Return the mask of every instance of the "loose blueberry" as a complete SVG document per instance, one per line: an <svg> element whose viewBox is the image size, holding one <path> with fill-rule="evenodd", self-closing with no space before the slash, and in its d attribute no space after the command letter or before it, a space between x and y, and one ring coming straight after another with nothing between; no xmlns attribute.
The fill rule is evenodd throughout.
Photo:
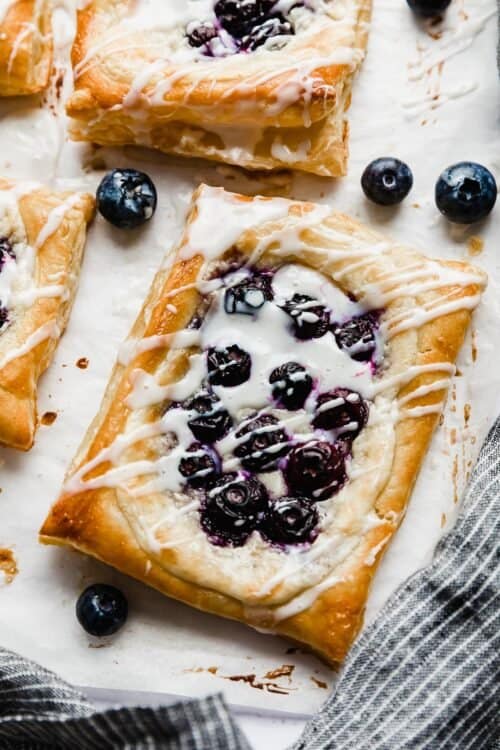
<svg viewBox="0 0 500 750"><path fill-rule="evenodd" d="M268 301L273 300L273 295L270 278L262 274L256 274L244 280L226 290L224 300L224 306L226 314L236 314L255 315L258 310Z"/></svg>
<svg viewBox="0 0 500 750"><path fill-rule="evenodd" d="M302 340L308 340L322 337L328 330L330 323L330 315L328 310L315 299L305 294L294 294L291 300L286 301L283 308L293 320L294 332L297 337Z"/></svg>
<svg viewBox="0 0 500 750"><path fill-rule="evenodd" d="M188 484L195 488L209 487L219 472L218 465L214 452L198 443L194 443L188 448L186 453L179 463L179 471L183 477L185 477Z"/></svg>
<svg viewBox="0 0 500 750"><path fill-rule="evenodd" d="M304 367L294 362L288 362L273 370L269 379L270 383L273 384L272 394L279 407L289 410L296 410L301 409L311 392L313 385L313 380Z"/></svg>
<svg viewBox="0 0 500 750"><path fill-rule="evenodd" d="M451 0L407 0L410 9L416 14L425 18L433 18L443 13L447 9L451 2Z"/></svg>
<svg viewBox="0 0 500 750"><path fill-rule="evenodd" d="M133 169L115 169L106 175L100 184L97 191L97 203L98 209L104 218L118 228L129 229L138 227L152 218L157 206L157 194L154 184L146 174Z"/></svg>
<svg viewBox="0 0 500 750"><path fill-rule="evenodd" d="M289 545L314 541L316 528L319 518L317 508L306 499L301 497L283 497L271 505L268 513L262 522L260 530L263 536L272 543Z"/></svg>
<svg viewBox="0 0 500 750"><path fill-rule="evenodd" d="M232 425L232 420L229 414L215 394L208 391L200 391L183 403L183 408L195 414L188 420L188 424L195 438L200 442L206 444L210 444L215 442L224 436L230 429Z"/></svg>
<svg viewBox="0 0 500 750"><path fill-rule="evenodd" d="M218 36L218 32L212 24L204 21L203 23L191 25L187 28L186 33L187 38L190 45L195 48L199 48L205 46L213 39Z"/></svg>
<svg viewBox="0 0 500 750"><path fill-rule="evenodd" d="M268 506L268 496L264 485L255 477L243 478L235 474L225 474L217 480L214 487L208 491L205 501L200 512L201 525L213 542L220 545L229 544L233 546L240 546L245 543L251 533L256 529Z"/></svg>
<svg viewBox="0 0 500 750"><path fill-rule="evenodd" d="M228 387L234 387L240 385L249 379L251 371L251 356L237 345L233 345L223 349L218 349L212 348L208 350L207 356L208 378L211 385L216 385Z"/></svg>
<svg viewBox="0 0 500 750"><path fill-rule="evenodd" d="M114 634L125 624L128 614L128 603L126 598L120 590L113 586L105 584L94 584L85 589L78 599L76 605L76 615L80 624L87 633L99 637L108 636Z"/></svg>
<svg viewBox="0 0 500 750"><path fill-rule="evenodd" d="M460 162L445 169L438 179L435 189L435 200L439 211L451 221L460 224L470 224L482 220L490 213L494 206L497 198L497 187L495 179L490 171L482 165L472 162Z"/></svg>
<svg viewBox="0 0 500 750"><path fill-rule="evenodd" d="M314 500L325 499L340 489L346 480L345 467L345 455L342 447L325 441L312 440L306 444L295 447L290 453L285 473L288 484L291 490Z"/></svg>
<svg viewBox="0 0 500 750"><path fill-rule="evenodd" d="M351 319L341 324L334 325L333 332L338 345L343 350L347 352L352 359L362 362L367 362L371 360L376 351L377 346L376 341L376 332L378 325L378 313L371 312Z"/></svg>
<svg viewBox="0 0 500 750"><path fill-rule="evenodd" d="M364 171L361 180L361 184L366 197L378 205L391 206L400 203L409 193L413 184L413 176L409 166L397 159L389 157L382 157L371 162Z"/></svg>
<svg viewBox="0 0 500 750"><path fill-rule="evenodd" d="M14 259L15 261L16 257L14 251L11 244L7 238L0 238L0 272L8 258Z"/></svg>
<svg viewBox="0 0 500 750"><path fill-rule="evenodd" d="M280 460L289 450L288 438L285 431L280 425L279 421L273 415L264 414L248 422L236 432L236 438L243 438L233 452L240 460L242 465L246 470L254 472L264 472L274 469Z"/></svg>
<svg viewBox="0 0 500 750"><path fill-rule="evenodd" d="M361 431L368 421L369 410L367 404L357 392L344 388L338 388L330 392L322 394L318 398L313 421L314 427L325 430L338 430L343 436L353 440Z"/></svg>

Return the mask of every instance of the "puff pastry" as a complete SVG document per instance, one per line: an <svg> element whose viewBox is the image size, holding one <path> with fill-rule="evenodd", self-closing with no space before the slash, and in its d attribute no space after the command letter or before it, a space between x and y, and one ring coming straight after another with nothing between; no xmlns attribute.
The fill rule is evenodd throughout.
<svg viewBox="0 0 500 750"><path fill-rule="evenodd" d="M0 0L0 96L11 96L35 94L47 86L50 74L52 59L51 8L50 0Z"/></svg>
<svg viewBox="0 0 500 750"><path fill-rule="evenodd" d="M71 546L96 557L175 598L197 607L306 644L331 663L341 661L360 627L370 582L383 551L402 519L420 465L443 406L458 351L485 282L484 274L464 263L429 259L324 206L275 198L250 198L203 186L195 194L182 241L157 274L143 308L120 354L101 406L68 473L64 487L41 530L41 542Z"/></svg>
<svg viewBox="0 0 500 750"><path fill-rule="evenodd" d="M60 336L66 325L76 290L86 233L86 227L93 214L94 198L88 194L67 192L59 193L35 184L16 183L0 179L0 442L21 450L28 450L32 446L37 423L36 406L37 381L49 364Z"/></svg>
<svg viewBox="0 0 500 750"><path fill-rule="evenodd" d="M176 154L206 158L260 170L291 168L333 177L347 173L348 126L344 115L350 103L352 80L363 59L372 0L244 0L193 0L180 4L175 0L90 0L78 14L78 31L72 54L76 88L66 107L73 120L72 138L107 145L140 144Z"/></svg>

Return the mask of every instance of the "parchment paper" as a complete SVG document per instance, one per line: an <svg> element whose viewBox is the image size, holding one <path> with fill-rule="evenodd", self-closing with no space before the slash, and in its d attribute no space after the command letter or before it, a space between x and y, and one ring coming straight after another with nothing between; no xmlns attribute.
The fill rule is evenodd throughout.
<svg viewBox="0 0 500 750"><path fill-rule="evenodd" d="M0 642L40 661L74 683L108 690L187 695L223 690L231 703L273 711L307 715L319 707L332 683L333 674L315 658L291 647L287 642L199 612L169 600L110 569L69 551L40 547L36 531L59 490L66 467L98 406L120 343L127 333L163 255L179 234L190 193L201 180L250 193L279 193L328 203L434 255L457 259L471 258L490 273L490 285L462 353L443 422L436 434L405 519L377 574L366 614L369 623L396 586L429 560L438 538L453 522L461 492L482 439L500 407L499 386L500 317L499 313L500 205L486 222L469 228L451 227L439 214L433 203L433 186L442 168L464 158L482 162L500 177L500 141L498 134L495 0L454 0L444 25L417 25L404 2L376 0L368 58L355 87L351 113L351 157L349 178L333 181L281 174L270 178L243 175L236 169L170 158L137 149L105 150L65 143L62 103L52 92L41 100L16 100L0 103L0 174L48 181L57 187L95 188L106 169L133 165L150 173L159 188L159 210L146 229L122 234L98 218L90 231L80 287L70 324L53 364L40 383L39 412L58 414L51 426L40 426L35 448L27 456L7 449L0 451L0 547L13 551L20 571L10 585L0 577ZM128 594L131 612L128 624L118 636L107 642L90 641L74 618L75 599L86 584L98 581L113 582ZM378 209L364 200L359 184L361 173L371 158L390 154L406 160L414 171L415 188L403 205L396 209ZM72 3L61 0L56 15L59 69L64 70L73 31ZM75 364L82 358L89 359L85 370Z"/></svg>

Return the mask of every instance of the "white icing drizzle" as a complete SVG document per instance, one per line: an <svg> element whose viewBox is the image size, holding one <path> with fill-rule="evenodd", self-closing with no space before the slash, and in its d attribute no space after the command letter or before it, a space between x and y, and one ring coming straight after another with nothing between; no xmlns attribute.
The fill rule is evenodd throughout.
<svg viewBox="0 0 500 750"><path fill-rule="evenodd" d="M34 244L34 250L36 251L42 247L45 243L59 228L66 214L69 210L80 202L81 196L77 193L65 198L65 201L50 211L46 221L39 234Z"/></svg>
<svg viewBox="0 0 500 750"><path fill-rule="evenodd" d="M60 331L57 321L52 320L41 326L32 333L21 346L10 350L0 361L0 370L14 360L27 354L39 344L51 338L59 339Z"/></svg>
<svg viewBox="0 0 500 750"><path fill-rule="evenodd" d="M206 562L206 585L218 587L212 574L230 553L236 581L242 560L260 559L252 598L257 601L273 594L277 588L296 593L264 611L277 622L310 607L319 594L339 580L339 569L369 529L383 522L368 506L357 526L348 532L335 521L356 482L367 482L368 495L383 480L385 469L382 457L368 465L359 464L355 450L347 469L349 481L337 496L319 504L321 536L310 548L290 550L286 555L267 547L255 533L237 553L212 547L198 525L198 499L186 499L178 464L193 440L188 424L189 412L175 406L152 423L136 428L141 410L168 400L183 401L199 389L206 374L205 354L195 351L236 344L252 353L252 365L249 382L232 388L212 387L237 427L215 445L226 471L238 469L239 463L232 451L245 437L235 437L253 412L273 413L284 427L306 442L311 436L312 397L294 414L278 410L270 403L268 380L272 369L288 360L305 364L320 392L341 386L353 389L371 403L369 424L357 440L374 428L381 432L380 445L387 445L388 456L395 424L401 420L441 413L443 401L420 406L411 404L417 399L447 390L456 367L447 361L410 366L400 373L390 368L375 378L370 364L357 362L339 349L330 331L319 340L299 341L290 333L289 318L277 305L264 304L256 316L226 315L222 303L224 292L220 278L208 283L203 281L206 269L250 230L258 228L260 238L248 264L256 264L267 251L271 264L286 263L273 276L274 299L279 305L295 293L309 294L330 308L339 322L354 317L362 311L334 283L378 263L381 256L386 256L388 269L358 291L367 306L384 308L399 298L410 299L412 306L385 319L381 327L382 342L453 311L474 309L479 300L479 294L459 295L466 285L485 285L482 276L414 256L401 268L390 261L397 248L389 242L379 242L333 228L328 222L329 209L320 205L300 215L288 215L292 203L283 199L243 201L219 189L204 187L194 205L195 214L179 254L184 260L200 254L204 261L194 286L211 295L211 304L200 329L129 340L120 351L120 362L127 366L141 353L168 346L171 351L155 375L136 368L129 374L132 388L126 403L132 410L130 428L68 479L64 492L73 493L104 486L122 487L131 497L163 493L166 512L149 524L137 516L132 523L153 555L175 546L180 561L185 544ZM124 452L137 441L171 435L176 439L165 454L152 461L126 462ZM162 376L179 351L193 348L183 378L172 384L162 386ZM303 251L320 259L322 274L303 266L293 265L292 257L300 258ZM284 493L279 471L260 476L271 492ZM398 391L420 376L443 375L398 398ZM441 290L431 301L418 307L416 300L424 291ZM108 471L88 481L87 474L105 462L112 464ZM237 283L247 272L242 269L224 280L225 284ZM259 617L259 606L246 604L250 616ZM224 574L224 591L231 594L231 577ZM367 558L367 566L384 544L385 539ZM353 422L345 430L358 429ZM180 575L190 575L182 567ZM269 232L261 229L268 222Z"/></svg>
<svg viewBox="0 0 500 750"><path fill-rule="evenodd" d="M2 23L5 19L9 10L12 6L15 1L16 0L0 0L0 23Z"/></svg>

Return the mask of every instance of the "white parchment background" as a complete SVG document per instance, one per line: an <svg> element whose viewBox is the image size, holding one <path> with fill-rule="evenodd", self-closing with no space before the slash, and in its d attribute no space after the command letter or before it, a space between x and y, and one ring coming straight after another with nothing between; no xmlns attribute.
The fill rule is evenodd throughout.
<svg viewBox="0 0 500 750"><path fill-rule="evenodd" d="M483 162L500 178L495 0L453 0L444 26L417 26L403 0L376 0L368 58L355 87L351 118L351 158L349 178L335 182L305 177L246 178L234 169L184 161L137 150L95 150L65 143L61 103L52 98L0 103L0 174L48 181L55 186L95 189L105 169L131 165L149 172L159 188L159 212L148 228L123 234L98 219L90 230L80 287L71 321L51 368L40 384L39 411L58 413L51 427L40 426L35 448L27 455L0 449L0 546L13 549L21 572L9 586L0 578L0 643L39 660L74 683L100 688L191 695L223 690L233 704L300 714L312 713L325 698L333 675L318 660L301 652L289 653L290 645L281 639L255 633L243 626L203 614L169 600L95 562L68 551L40 547L36 532L60 487L66 467L98 405L120 342L126 335L164 253L177 239L191 190L202 180L251 193L280 191L293 197L315 199L355 215L432 254L457 259L470 258L472 237L480 237L485 247L473 260L490 273L490 285L463 350L443 424L437 432L403 524L376 577L366 614L369 622L395 587L430 559L437 539L453 522L464 483L486 431L500 408L500 268L500 204L486 223L466 229L453 228L442 219L433 205L433 186L441 169L463 158ZM131 609L129 622L118 637L102 645L88 640L73 616L75 601L82 588L95 580L115 583L127 593ZM381 155L395 155L410 163L415 175L414 191L399 209L381 210L366 203L359 186L360 173L370 160ZM74 27L70 0L59 0L55 19L59 64L63 69ZM283 664L295 666L290 678L265 676ZM226 678L255 674L255 685ZM86 371L75 366L81 356L90 359ZM281 686L283 693L269 692L269 682Z"/></svg>

